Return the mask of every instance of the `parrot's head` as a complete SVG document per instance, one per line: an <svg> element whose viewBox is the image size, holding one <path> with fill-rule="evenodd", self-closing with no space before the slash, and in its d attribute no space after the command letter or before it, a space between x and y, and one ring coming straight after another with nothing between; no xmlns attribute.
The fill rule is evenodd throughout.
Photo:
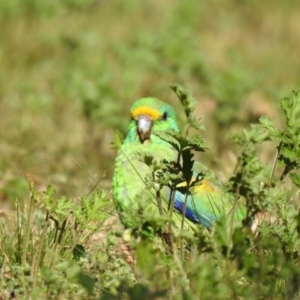
<svg viewBox="0 0 300 300"><path fill-rule="evenodd" d="M153 142L156 138L154 133L169 130L173 130L178 131L174 109L170 105L155 98L148 97L138 100L132 105L131 110L131 120L129 126L128 134L126 139L132 142L132 141L143 143L147 141Z"/></svg>

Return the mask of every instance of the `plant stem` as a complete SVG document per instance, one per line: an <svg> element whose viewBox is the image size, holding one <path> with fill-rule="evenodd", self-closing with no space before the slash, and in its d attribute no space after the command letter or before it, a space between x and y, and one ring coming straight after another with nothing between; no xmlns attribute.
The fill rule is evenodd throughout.
<svg viewBox="0 0 300 300"><path fill-rule="evenodd" d="M269 186L271 186L274 176L275 172L277 166L278 158L279 157L282 145L282 143L281 141L279 145L278 145L276 154L274 160L273 164L272 169L269 180Z"/></svg>
<svg viewBox="0 0 300 300"><path fill-rule="evenodd" d="M23 245L22 260L21 259L22 263L23 266L26 262L26 259L28 247L29 238L30 230L31 226L30 226L32 210L33 208L35 196L34 198L34 185L32 180L30 176L26 174L26 178L29 184L30 192L30 198L28 210L27 218L25 226L24 241Z"/></svg>
<svg viewBox="0 0 300 300"><path fill-rule="evenodd" d="M156 191L156 195L157 203L160 215L163 216L162 200L161 199L160 191L158 191L160 190Z"/></svg>
<svg viewBox="0 0 300 300"><path fill-rule="evenodd" d="M187 192L185 196L184 207L183 205L182 215L181 226L181 230L183 230L184 226L186 212L188 197L189 185L187 185ZM183 238L181 238L180 249L181 257L182 261L184 259L183 244Z"/></svg>
<svg viewBox="0 0 300 300"><path fill-rule="evenodd" d="M46 239L48 226L49 226L49 222L48 213L46 213L46 217L42 232L42 233L38 249L38 252L36 256L35 255L33 261L32 266L32 270L33 284L33 288L34 288L36 284L38 271L39 265L44 247L44 244Z"/></svg>

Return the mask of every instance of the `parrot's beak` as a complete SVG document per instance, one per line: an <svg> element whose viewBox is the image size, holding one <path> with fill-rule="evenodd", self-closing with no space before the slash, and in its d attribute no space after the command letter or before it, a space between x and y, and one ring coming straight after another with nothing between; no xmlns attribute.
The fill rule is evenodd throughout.
<svg viewBox="0 0 300 300"><path fill-rule="evenodd" d="M150 138L150 136L152 125L152 120L150 116L145 114L143 115L138 116L137 123L137 129L140 139L142 143L146 140Z"/></svg>

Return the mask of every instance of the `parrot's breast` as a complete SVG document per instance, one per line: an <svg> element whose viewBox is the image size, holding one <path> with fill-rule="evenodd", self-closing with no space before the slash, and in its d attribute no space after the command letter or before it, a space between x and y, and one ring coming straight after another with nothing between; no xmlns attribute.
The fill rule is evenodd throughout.
<svg viewBox="0 0 300 300"><path fill-rule="evenodd" d="M136 197L142 193L152 193L154 192L146 188L145 183L145 179L147 175L151 174L151 170L150 167L140 160L143 155L153 155L153 156L157 162L164 159L169 160L175 160L176 154L172 148L167 147L164 145L159 145L148 143L132 145L128 143L129 144L123 144L118 153L113 180L113 195L117 205L117 209L122 211L124 208L132 204Z"/></svg>

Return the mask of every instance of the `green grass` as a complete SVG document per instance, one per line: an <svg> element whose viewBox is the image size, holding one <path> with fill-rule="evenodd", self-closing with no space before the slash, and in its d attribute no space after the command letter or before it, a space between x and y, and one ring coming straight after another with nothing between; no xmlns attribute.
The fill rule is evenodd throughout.
<svg viewBox="0 0 300 300"><path fill-rule="evenodd" d="M299 87L300 3L293 1L204 1L70 0L66 1L18 0L0 1L0 154L1 245L0 254L1 266L0 295L5 300L15 293L21 299L69 299L140 299L141 294L147 299L242 299L290 299L297 297L299 277L298 266L298 165L294 162L299 160L297 112L293 125L287 123L285 112L292 112L278 101ZM159 238L131 246L138 265L134 268L128 264L120 250L122 231L110 196L111 182L116 152L111 146L114 129L125 133L129 117L129 108L134 101L145 96L154 96L172 104L176 109L182 131L186 128L184 110L168 85L178 83L188 88L197 100L195 114L207 129L200 134L210 150L196 157L212 169L227 183L227 188L249 200L249 216L263 208L272 214L276 211L276 226L263 223L259 232L262 237L257 239L240 228L226 238L229 226L224 220L217 224L214 236L201 229L195 237L189 237L192 246L183 262L180 257L167 255ZM251 123L258 123L261 116L271 117L272 124L265 118L260 125L250 128ZM278 165L273 164L279 148ZM287 166L289 173L280 178ZM29 174L29 185L24 174Z"/></svg>

